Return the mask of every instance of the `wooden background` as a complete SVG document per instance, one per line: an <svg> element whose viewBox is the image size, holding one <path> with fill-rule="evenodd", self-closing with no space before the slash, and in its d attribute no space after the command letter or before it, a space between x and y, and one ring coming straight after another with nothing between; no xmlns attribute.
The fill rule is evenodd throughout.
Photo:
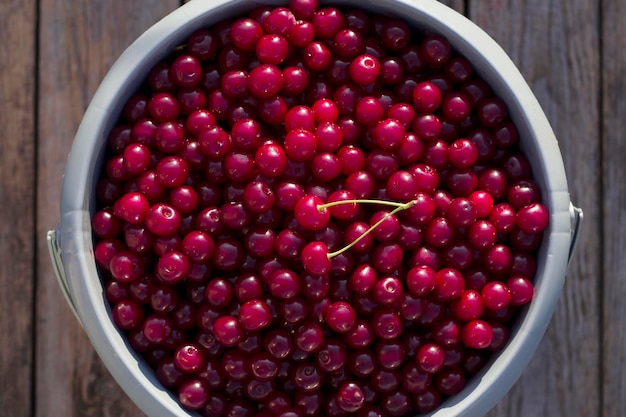
<svg viewBox="0 0 626 417"><path fill-rule="evenodd" d="M0 200L2 204L0 230L0 416L72 417L103 416L125 417L142 415L111 378L65 303L53 275L45 243L46 232L57 225L61 179L72 138L91 97L108 68L127 45L154 22L180 5L178 0L0 0ZM565 287L548 331L531 363L517 384L488 415L515 417L623 417L626 413L626 303L621 301L626 295L626 137L626 30L622 20L626 13L626 2L619 0L447 0L448 4L467 15L496 39L514 59L540 101L560 141L573 201L585 211L583 234L567 276Z"/></svg>

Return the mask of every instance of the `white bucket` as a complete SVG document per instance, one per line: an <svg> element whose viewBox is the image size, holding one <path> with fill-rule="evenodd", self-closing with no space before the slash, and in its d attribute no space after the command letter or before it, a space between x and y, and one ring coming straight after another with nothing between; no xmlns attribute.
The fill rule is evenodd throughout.
<svg viewBox="0 0 626 417"><path fill-rule="evenodd" d="M94 259L91 220L95 205L95 184L101 170L108 133L117 121L123 104L139 86L149 70L194 30L212 25L220 20L238 15L261 3L286 4L278 0L253 2L248 0L193 0L171 13L140 36L118 59L102 82L86 112L76 135L67 163L61 197L59 226L48 233L49 248L56 274L68 302L107 368L119 384L140 409L150 416L189 416L195 414L183 409L175 397L158 382L152 369L130 347L124 336L114 325ZM449 39L453 47L472 63L476 71L508 105L510 115L522 138L522 148L530 161L535 179L541 188L543 199L551 214L549 230L540 249L535 282L536 295L517 320L508 345L490 360L480 373L470 379L462 391L448 399L428 416L481 416L491 409L510 389L526 367L544 334L563 286L568 260L577 236L583 213L571 204L562 158L553 132L541 108L521 74L500 46L480 28L460 14L434 0L370 0L360 1L334 0L333 4L349 4L378 13L398 15L425 31L442 34Z"/></svg>

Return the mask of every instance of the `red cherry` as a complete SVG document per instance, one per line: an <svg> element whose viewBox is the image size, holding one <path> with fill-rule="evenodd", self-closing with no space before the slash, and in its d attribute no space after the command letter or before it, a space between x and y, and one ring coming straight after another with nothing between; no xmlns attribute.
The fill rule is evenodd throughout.
<svg viewBox="0 0 626 417"><path fill-rule="evenodd" d="M330 220L330 211L326 208L318 208L324 204L319 197L312 195L306 195L299 199L294 209L295 218L302 227L308 230L320 230L326 226Z"/></svg>
<svg viewBox="0 0 626 417"><path fill-rule="evenodd" d="M322 275L326 274L330 271L332 264L328 256L328 248L323 242L311 242L302 249L302 260L305 270L311 274L316 275Z"/></svg>

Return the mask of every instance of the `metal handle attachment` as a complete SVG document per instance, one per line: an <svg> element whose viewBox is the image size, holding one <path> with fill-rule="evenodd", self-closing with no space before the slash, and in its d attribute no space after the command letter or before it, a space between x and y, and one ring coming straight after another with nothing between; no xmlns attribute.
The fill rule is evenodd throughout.
<svg viewBox="0 0 626 417"><path fill-rule="evenodd" d="M577 243L579 237L583 219L583 211L579 208L570 203L571 234L570 246L568 258L568 261L571 260L573 253Z"/></svg>
<svg viewBox="0 0 626 417"><path fill-rule="evenodd" d="M49 253L52 263L53 270L59 285L70 309L78 321L82 325L73 300L70 293L62 261L62 252L56 237L56 230L50 230L47 234L47 242Z"/></svg>

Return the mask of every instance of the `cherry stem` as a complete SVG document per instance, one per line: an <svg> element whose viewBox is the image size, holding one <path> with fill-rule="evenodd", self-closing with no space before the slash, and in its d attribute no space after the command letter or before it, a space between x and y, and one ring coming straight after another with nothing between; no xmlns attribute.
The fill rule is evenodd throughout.
<svg viewBox="0 0 626 417"><path fill-rule="evenodd" d="M374 204L392 206L397 208L401 208L409 203L401 203L390 201L379 200L373 199L349 199L347 200L340 200L326 203L318 205L317 208L320 211L324 210L324 209L340 205L347 204Z"/></svg>
<svg viewBox="0 0 626 417"><path fill-rule="evenodd" d="M378 200L343 200L346 201L375 202L379 204L384 203L387 205L391 205L396 207L395 209L388 213L379 220L353 241L349 244L342 248L336 251L327 254L328 259L332 259L332 258L341 254L348 250L355 245L385 221L395 214L399 212L407 209L411 207L416 204L417 200L413 200L406 203L382 202L384 201L379 202ZM330 204L334 203L328 203L324 205Z"/></svg>

